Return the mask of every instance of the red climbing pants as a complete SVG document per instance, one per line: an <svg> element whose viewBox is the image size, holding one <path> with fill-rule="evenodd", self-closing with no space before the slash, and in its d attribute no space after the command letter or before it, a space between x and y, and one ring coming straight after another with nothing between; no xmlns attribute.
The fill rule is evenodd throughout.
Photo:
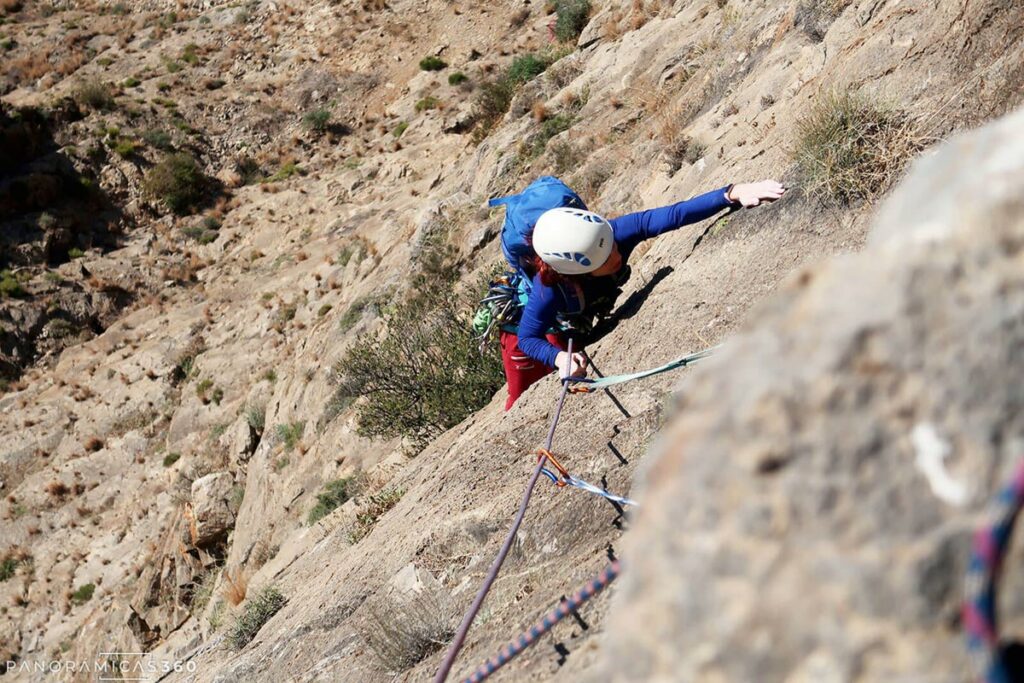
<svg viewBox="0 0 1024 683"><path fill-rule="evenodd" d="M521 394L533 384L555 369L545 365L526 355L518 346L518 338L515 334L502 330L500 334L500 342L503 364L508 385L508 397L504 410L509 410ZM555 334L549 334L546 339L560 349L565 350L565 346L559 336Z"/></svg>

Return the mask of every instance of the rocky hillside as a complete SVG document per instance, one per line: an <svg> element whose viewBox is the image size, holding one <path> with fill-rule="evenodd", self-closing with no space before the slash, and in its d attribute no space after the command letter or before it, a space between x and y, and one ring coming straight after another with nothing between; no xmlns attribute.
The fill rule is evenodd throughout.
<svg viewBox="0 0 1024 683"><path fill-rule="evenodd" d="M913 402L929 391L902 377L916 338L954 333L969 317L928 317L924 292L943 289L943 277L1013 238L997 232L957 258L922 247L901 267L894 241L819 286L814 263L865 247L870 213L910 160L954 132L1008 112L1022 101L1024 8L1003 0L958 5L915 0L696 1L487 6L454 1L60 3L0 0L4 158L0 162L1 301L0 518L0 655L15 662L108 658L189 663L167 680L421 680L429 676L501 541L550 420L557 384L545 379L505 414L503 389L466 417L452 407L420 434L367 430L362 398L345 397L336 363L400 326L401 302L467 297L498 260L499 213L486 210L486 199L521 187L538 173L557 172L608 216L662 204L737 181L777 176L797 188L784 202L673 232L637 252L615 327L589 350L605 373L627 372L727 340L726 351L673 400L674 376L659 376L615 391L622 409L602 395L570 397L554 446L575 474L642 499L636 520L577 490L539 489L505 570L475 624L455 671L467 671L617 555L627 564L615 621L604 594L509 667L505 680L598 677L722 680L892 680L926 663L943 676L961 660L862 653L908 644L871 637L876 619L893 630L939 629L929 646L951 648L956 629L925 609L913 628L866 604L818 630L851 646L848 660L774 615L819 577L826 608L871 574L844 572L843 556L877 569L895 562L894 537L970 523L931 498L912 469L872 463L896 456L892 433L927 422L943 440L955 438L949 424ZM686 442L685 456L666 446L654 483L632 490L632 476L664 422L685 407L672 434ZM919 516L877 538L887 507L871 503L888 472L915 482L892 513L919 506ZM813 539L840 537L849 557L792 541L806 515L820 518ZM651 583L673 594L700 629L685 640ZM639 641L644 630L693 645L681 661ZM814 479L807 510L772 508L796 497L805 476ZM874 322L898 330L900 343L857 333ZM970 302L1006 294L996 286L963 292ZM840 449L833 437L844 422L860 432ZM992 474L971 493L974 507L997 482ZM861 280L876 283L861 302L849 295ZM930 604L943 615L955 600L948 591ZM620 654L625 646L644 652L629 669ZM791 273L802 274L752 314ZM737 611L719 614L710 601L719 597ZM753 392L754 380L790 393ZM854 490L828 506L835 486ZM664 582L667 563L686 569ZM763 581L772 599L753 599Z"/></svg>

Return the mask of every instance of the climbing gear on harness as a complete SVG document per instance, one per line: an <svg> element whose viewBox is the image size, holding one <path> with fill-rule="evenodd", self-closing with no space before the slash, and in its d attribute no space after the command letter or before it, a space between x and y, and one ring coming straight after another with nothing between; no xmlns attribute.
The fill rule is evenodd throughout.
<svg viewBox="0 0 1024 683"><path fill-rule="evenodd" d="M630 374L616 375L599 378L570 377L568 381L578 385L569 389L571 393L590 393L602 388L655 375L693 364L707 357L720 347L716 346L680 358L655 368Z"/></svg>
<svg viewBox="0 0 1024 683"><path fill-rule="evenodd" d="M584 586L570 597L561 601L559 605L528 629L500 650L498 655L490 658L469 676L463 679L462 683L480 683L505 665L535 642L568 615L573 613L583 604L606 588L620 574L620 563L616 559Z"/></svg>
<svg viewBox="0 0 1024 683"><path fill-rule="evenodd" d="M1013 680L1002 656L998 633L996 608L997 588L1003 559L1008 549L1016 519L1024 503L1024 460L1018 466L1010 483L997 495L990 512L991 525L978 530L975 535L965 583L965 599L962 611L962 620L966 633L974 671L973 681L977 683L1009 683Z"/></svg>
<svg viewBox="0 0 1024 683"><path fill-rule="evenodd" d="M603 265L611 253L614 245L614 237L612 227L606 219L592 212L573 208L554 208L544 213L538 218L533 235L533 248L540 258L561 274L574 275L589 273Z"/></svg>
<svg viewBox="0 0 1024 683"><path fill-rule="evenodd" d="M474 317L473 328L478 340L481 353L483 353L488 343L496 338L499 328L515 333L528 295L528 281L515 272L509 271L498 276L489 284L487 293L482 300Z"/></svg>
<svg viewBox="0 0 1024 683"><path fill-rule="evenodd" d="M552 176L541 176L527 186L521 193L504 197L491 199L488 205L492 207L503 205L507 208L501 234L501 247L504 256L515 271L524 276L535 253L532 243L532 238L535 226L541 215L550 209L561 207L573 207L579 209L586 209L584 202L575 192L559 179Z"/></svg>

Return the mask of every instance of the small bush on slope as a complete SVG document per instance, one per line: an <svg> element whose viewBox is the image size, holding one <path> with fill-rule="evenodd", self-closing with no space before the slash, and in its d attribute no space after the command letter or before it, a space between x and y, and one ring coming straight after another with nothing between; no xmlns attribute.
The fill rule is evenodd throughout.
<svg viewBox="0 0 1024 683"><path fill-rule="evenodd" d="M392 671L405 671L446 645L455 634L456 615L449 601L424 589L422 593L411 593L386 599L377 599L369 604L366 629L363 636L370 649L386 668Z"/></svg>
<svg viewBox="0 0 1024 683"><path fill-rule="evenodd" d="M269 586L264 588L246 604L241 614L237 617L228 634L228 641L234 649L240 650L252 640L265 623L285 605L287 600L275 587Z"/></svg>
<svg viewBox="0 0 1024 683"><path fill-rule="evenodd" d="M150 196L161 201L173 212L180 215L186 214L201 202L208 186L208 180L193 157L185 151L168 155L145 175L144 188Z"/></svg>

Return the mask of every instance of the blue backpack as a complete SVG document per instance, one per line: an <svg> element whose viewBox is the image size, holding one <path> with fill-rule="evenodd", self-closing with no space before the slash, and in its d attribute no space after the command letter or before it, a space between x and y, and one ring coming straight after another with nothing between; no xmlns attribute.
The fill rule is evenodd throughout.
<svg viewBox="0 0 1024 683"><path fill-rule="evenodd" d="M488 206L504 205L506 209L504 224L501 233L501 247L504 256L516 273L529 282L525 268L534 255L532 244L532 235L537 219L547 210L560 207L571 207L586 210L586 206L580 197L562 181L552 176L541 176L525 188L521 193L504 197L491 199Z"/></svg>

